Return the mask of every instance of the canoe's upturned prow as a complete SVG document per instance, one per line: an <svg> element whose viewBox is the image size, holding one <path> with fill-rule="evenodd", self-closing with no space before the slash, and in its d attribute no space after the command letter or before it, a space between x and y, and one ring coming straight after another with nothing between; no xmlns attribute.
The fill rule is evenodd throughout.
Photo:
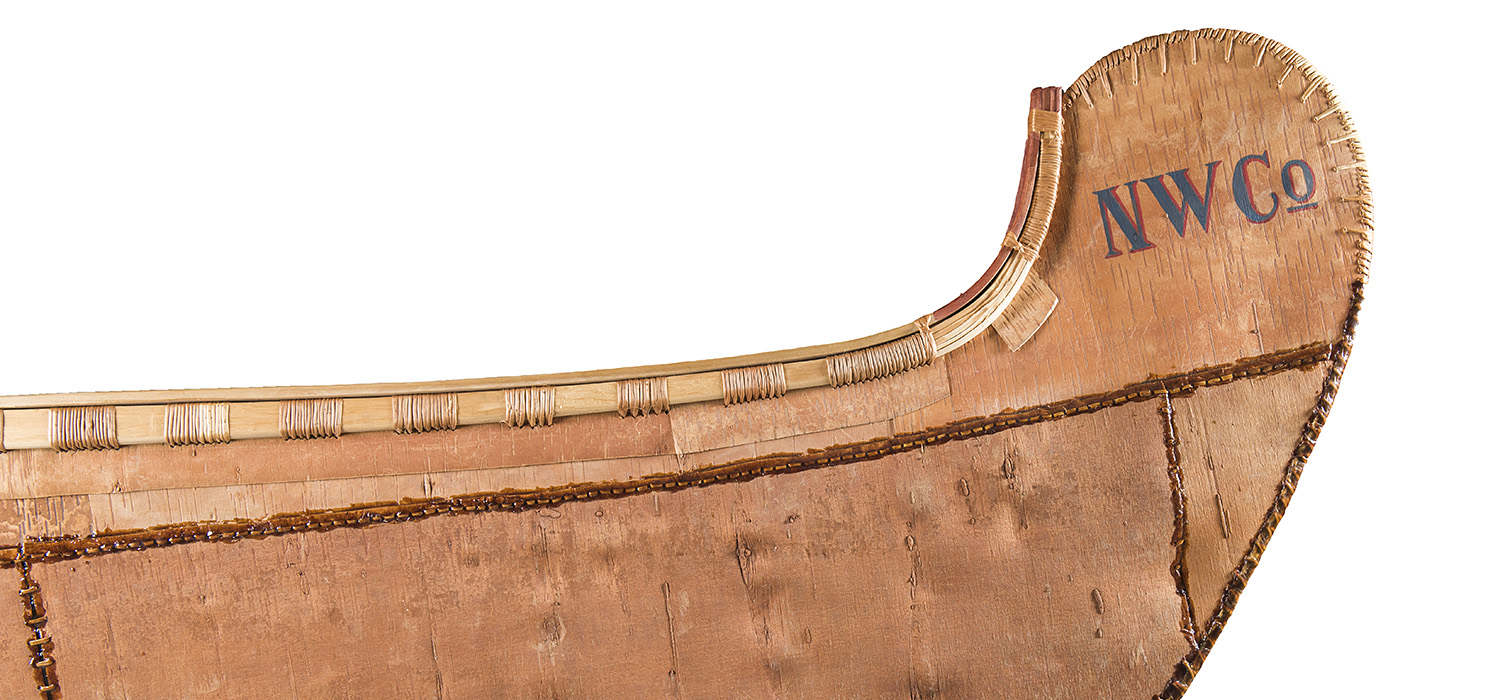
<svg viewBox="0 0 1500 700"><path fill-rule="evenodd" d="M19 585L19 617L0 627L0 696L280 697L289 681L305 696L634 698L641 697L1180 697L1216 640L1288 503L1335 395L1349 351L1368 263L1371 200L1359 142L1330 85L1293 51L1262 37L1223 29L1153 36L1106 56L1068 88L1033 91L1016 210L993 265L973 287L929 316L859 341L714 361L574 374L396 385L0 397L0 563Z"/></svg>

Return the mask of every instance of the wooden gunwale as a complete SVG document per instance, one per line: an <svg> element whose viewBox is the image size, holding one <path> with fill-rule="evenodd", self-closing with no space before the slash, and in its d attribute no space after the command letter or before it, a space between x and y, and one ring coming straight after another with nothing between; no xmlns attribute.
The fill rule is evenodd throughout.
<svg viewBox="0 0 1500 700"><path fill-rule="evenodd" d="M1041 145L1040 135L1034 132L1028 134L1023 157L1023 164L1011 218L1007 227L1008 233L1019 234L1031 210L1037 179L1037 167ZM1013 249L1010 245L1004 243L990 265L977 281L959 296L932 313L933 322L941 322L966 307L991 286L1006 262L1010 259ZM1048 106L1043 89L1039 88L1032 91L1030 109L1047 109L1058 110L1057 106Z"/></svg>
<svg viewBox="0 0 1500 700"><path fill-rule="evenodd" d="M523 387L576 385L619 381L628 379L686 375L770 363L790 363L816 359L886 343L915 333L920 328L916 321L854 340L707 360L574 372L432 381L301 386L65 393L0 396L0 410L31 409L64 406L104 405L118 406L196 402L242 402L324 398L355 398L455 392L481 392Z"/></svg>
<svg viewBox="0 0 1500 700"><path fill-rule="evenodd" d="M102 392L0 396L0 450L60 448L49 426L54 409L69 407L109 407L118 428L110 428L111 445L161 444L170 441L163 425L169 406L182 404L229 403L230 440L283 437L287 434L277 419L280 402L331 399L341 400L339 433L390 431L400 428L390 406L390 397L423 394L458 394L458 426L507 421L504 391L547 386L555 390L554 414L558 417L620 411L617 382L666 377L669 406L725 399L721 371L764 365L783 365L787 391L832 385L825 363L830 357L867 350L931 332L934 358L952 351L988 328L1010 304L1029 273L1057 195L1057 176L1040 177L1049 166L1047 155L1058 150L1062 89L1037 87L1031 94L1027 143L1015 206L1001 250L986 273L958 298L924 318L879 333L849 341L700 361L580 372L440 381L287 387ZM1039 111L1052 114L1055 122L1046 142L1035 118ZM1017 247L1029 234L1030 254L1018 254Z"/></svg>

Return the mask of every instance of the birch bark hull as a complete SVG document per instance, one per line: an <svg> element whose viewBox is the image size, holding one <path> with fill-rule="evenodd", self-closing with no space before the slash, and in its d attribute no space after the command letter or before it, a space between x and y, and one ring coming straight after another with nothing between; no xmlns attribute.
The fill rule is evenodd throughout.
<svg viewBox="0 0 1500 700"><path fill-rule="evenodd" d="M1254 35L1214 30L1152 37L1106 57L1061 96L1062 160L1047 238L1029 269L1059 301L1018 350L988 328L958 348L884 377L831 387L789 363L762 400L673 402L673 392L709 379L653 379L649 409L629 410L601 389L600 411L552 418L553 391L536 392L525 421L464 422L479 399L460 393L411 434L347 429L365 407L428 404L350 397L338 425L307 428L322 440L240 439L203 445L130 444L115 450L0 452L0 535L9 572L26 566L48 608L45 623L0 625L0 689L32 684L26 641L40 624L67 697L531 697L570 698L1178 697L1219 634L1294 489L1346 363L1368 259L1369 195L1359 143L1326 82L1286 48ZM5 444L33 416L31 407L6 410ZM142 406L118 407L122 432L129 427Z"/></svg>

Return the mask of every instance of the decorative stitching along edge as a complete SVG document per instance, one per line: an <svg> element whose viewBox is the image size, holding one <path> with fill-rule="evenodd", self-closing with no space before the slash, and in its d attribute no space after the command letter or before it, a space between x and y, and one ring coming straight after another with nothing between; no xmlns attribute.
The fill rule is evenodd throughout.
<svg viewBox="0 0 1500 700"><path fill-rule="evenodd" d="M993 434L1007 429L1088 413L1128 403L1151 400L1163 394L1188 394L1199 388L1316 365L1328 359L1333 347L1330 343L1317 343L1131 384L1117 390L1067 399L1024 409L965 419L930 429L796 454L771 454L678 473L657 474L623 482L596 482L530 490L511 490L443 498L411 499L401 502L277 515L263 519L188 523L136 530L26 542L23 550L17 547L0 549L0 567L14 566L19 562L47 562L202 542L230 542L246 539L422 519L439 515L500 511L522 511L569 502L616 498L654 491L675 491L718 483L746 481L774 473L790 473L871 460L928 446Z"/></svg>
<svg viewBox="0 0 1500 700"><path fill-rule="evenodd" d="M1367 278L1372 251L1370 233L1373 229L1373 202L1364 152L1351 116L1343 109L1340 98L1328 80L1302 56L1283 44L1255 33L1223 29L1202 29L1191 31L1179 31L1145 38L1112 52L1099 60L1079 77L1063 94L1062 111L1066 112L1081 97L1089 108L1096 107L1088 88L1098 81L1110 97L1113 92L1105 72L1129 60L1139 74L1140 54L1186 41L1190 45L1194 63L1198 62L1198 40L1222 41L1227 44L1224 59L1227 63L1237 44L1258 51L1256 64L1260 65L1268 54L1286 66L1277 84L1279 88L1293 70L1300 70L1308 85L1298 98L1303 104L1315 93L1322 92L1330 107L1311 118L1315 124L1331 116L1344 128L1345 134L1324 144L1330 148L1341 146L1346 149L1352 162L1334 166L1335 173L1352 171L1357 183L1355 196L1341 195L1338 202L1356 204L1358 228L1340 228L1337 233L1356 236L1356 279L1363 281ZM1159 52L1161 74L1166 74L1168 66L1165 50Z"/></svg>

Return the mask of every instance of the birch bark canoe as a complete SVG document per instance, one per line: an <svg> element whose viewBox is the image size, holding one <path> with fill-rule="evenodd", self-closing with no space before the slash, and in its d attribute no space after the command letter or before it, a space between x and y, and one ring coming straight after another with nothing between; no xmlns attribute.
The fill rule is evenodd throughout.
<svg viewBox="0 0 1500 700"><path fill-rule="evenodd" d="M1069 87L1034 90L1025 120L1027 145L1013 219L984 278L934 313L858 341L711 361L569 374L406 384L0 397L0 563L18 583L17 616L0 628L0 688L7 697L386 697L703 698L1180 697L1215 642L1287 505L1331 404L1348 356L1368 265L1371 201L1360 143L1330 84L1287 47L1250 33L1206 29L1150 37L1106 56Z"/></svg>

